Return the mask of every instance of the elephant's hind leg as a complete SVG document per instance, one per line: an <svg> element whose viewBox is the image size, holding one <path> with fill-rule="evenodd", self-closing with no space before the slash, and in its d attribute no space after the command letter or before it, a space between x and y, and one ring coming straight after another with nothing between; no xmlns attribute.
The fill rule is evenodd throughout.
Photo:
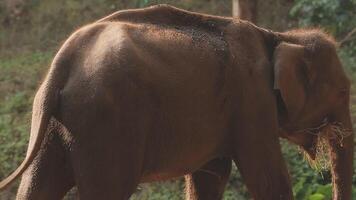
<svg viewBox="0 0 356 200"><path fill-rule="evenodd" d="M141 177L142 163L142 149L137 147L133 137L129 133L126 138L123 134L115 134L117 130L110 130L102 128L104 131L100 134L95 134L96 130L94 127L92 131L87 130L85 134L89 135L90 140L83 142L74 144L72 156L73 167L79 195L80 199L89 200L96 200L100 199L111 200L128 200L132 194L136 189ZM85 141L82 139L78 141Z"/></svg>
<svg viewBox="0 0 356 200"><path fill-rule="evenodd" d="M225 186L228 181L231 169L232 162L230 158L218 158L211 161L206 164L201 168L192 174L185 176L186 182L186 199L191 200L216 200L221 199L224 191Z"/></svg>
<svg viewBox="0 0 356 200"><path fill-rule="evenodd" d="M142 162L138 154L137 147L127 140L120 144L112 144L107 140L97 138L92 135L91 141L87 143L75 144L72 157L74 169L75 178L77 185L80 199L89 200L96 200L100 199L111 200L128 200L134 191L135 192L137 186L140 180ZM117 141L115 138L111 138L112 141Z"/></svg>
<svg viewBox="0 0 356 200"><path fill-rule="evenodd" d="M25 172L22 177L21 183L17 195L17 200L61 200L67 192L74 186L74 179L72 175L71 165L62 142L61 137L56 131L52 130L47 135L44 140L40 151L34 161Z"/></svg>

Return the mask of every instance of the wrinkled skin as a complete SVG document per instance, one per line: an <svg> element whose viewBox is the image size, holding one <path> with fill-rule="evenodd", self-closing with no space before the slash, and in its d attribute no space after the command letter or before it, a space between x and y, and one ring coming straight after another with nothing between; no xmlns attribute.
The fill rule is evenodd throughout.
<svg viewBox="0 0 356 200"><path fill-rule="evenodd" d="M303 30L278 33L259 28L250 23L236 19L211 16L188 12L167 6L157 6L151 8L118 12L76 31L65 43L55 57L49 72L34 101L31 135L28 153L24 162L14 174L0 184L0 189L5 187L24 172L18 194L18 200L30 200L61 199L70 188L77 184L80 199L128 199L139 183L168 179L185 175L187 184L187 199L220 199L229 176L232 161L236 163L252 197L257 200L288 200L293 199L289 177L281 152L278 137L283 137L300 146L314 159L317 136L300 131L305 129L317 127L324 122L342 124L342 128L350 133L341 142L336 138L329 138L334 190L334 200L351 200L353 137L349 109L349 94L350 84L337 57L333 40L319 30Z"/></svg>

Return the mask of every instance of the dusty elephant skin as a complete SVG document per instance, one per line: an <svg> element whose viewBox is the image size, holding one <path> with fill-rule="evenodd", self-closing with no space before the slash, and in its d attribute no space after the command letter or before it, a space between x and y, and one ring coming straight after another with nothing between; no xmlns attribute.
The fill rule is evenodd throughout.
<svg viewBox="0 0 356 200"><path fill-rule="evenodd" d="M220 200L230 173L232 161L236 163L251 194L255 200L288 200L293 199L289 177L281 152L278 137L284 137L303 148L314 160L319 136L323 131L322 124L334 125L341 132L349 133L339 138L340 134L328 138L332 168L334 200L351 200L353 137L349 111L349 93L350 85L337 56L333 39L319 30L297 30L281 33L266 30L242 20L193 13L165 5L143 9L120 11L76 31L64 44L55 57L46 78L37 93L34 101L30 142L26 159L16 171L0 183L0 189L4 189L18 177L23 175L17 198L21 200L60 200L70 188L77 184L80 199L89 200L93 199L120 200L128 199L139 183L162 180L185 175L187 183L187 199Z"/></svg>

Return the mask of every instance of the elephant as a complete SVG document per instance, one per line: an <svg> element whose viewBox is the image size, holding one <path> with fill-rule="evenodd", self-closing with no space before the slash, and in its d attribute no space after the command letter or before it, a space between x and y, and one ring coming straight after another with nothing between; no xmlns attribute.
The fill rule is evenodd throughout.
<svg viewBox="0 0 356 200"><path fill-rule="evenodd" d="M87 200L102 199L129 199L139 183L163 180L184 176L186 181L186 199L221 199L230 174L232 162L236 164L251 196L256 200L294 200L288 170L282 155L279 138L284 138L301 147L312 160L318 156L317 146L322 141L326 142L330 151L330 155L333 189L333 200L351 200L353 165L353 133L349 110L350 82L336 53L337 44L333 37L318 29L300 29L278 32L259 27L250 22L235 18L215 16L187 11L167 5L157 5L151 7L118 11L75 31L64 43L54 58L49 70L34 99L30 139L26 156L22 164L9 176L0 183L0 188L4 189L22 175L17 200L60 200L72 187L77 186L79 198Z"/></svg>

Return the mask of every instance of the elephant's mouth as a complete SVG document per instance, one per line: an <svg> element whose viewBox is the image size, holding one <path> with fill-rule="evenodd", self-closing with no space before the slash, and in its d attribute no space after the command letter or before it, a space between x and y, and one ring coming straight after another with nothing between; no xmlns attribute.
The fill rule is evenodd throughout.
<svg viewBox="0 0 356 200"><path fill-rule="evenodd" d="M320 125L316 127L308 128L296 131L295 134L299 135L303 134L304 135L309 135L309 138L312 138L310 144L306 146L303 146L305 158L307 159L312 167L320 170L327 169L331 166L329 152L329 145L330 141L335 141L332 143L339 144L342 148L344 138L352 134L352 130L347 129L341 122L331 122L326 119Z"/></svg>
<svg viewBox="0 0 356 200"><path fill-rule="evenodd" d="M297 133L305 133L315 135L320 135L320 134L326 126L327 126L333 123L328 120L328 118L324 118L321 123L318 123L320 124L314 127L301 129L300 129L296 131L293 132Z"/></svg>

